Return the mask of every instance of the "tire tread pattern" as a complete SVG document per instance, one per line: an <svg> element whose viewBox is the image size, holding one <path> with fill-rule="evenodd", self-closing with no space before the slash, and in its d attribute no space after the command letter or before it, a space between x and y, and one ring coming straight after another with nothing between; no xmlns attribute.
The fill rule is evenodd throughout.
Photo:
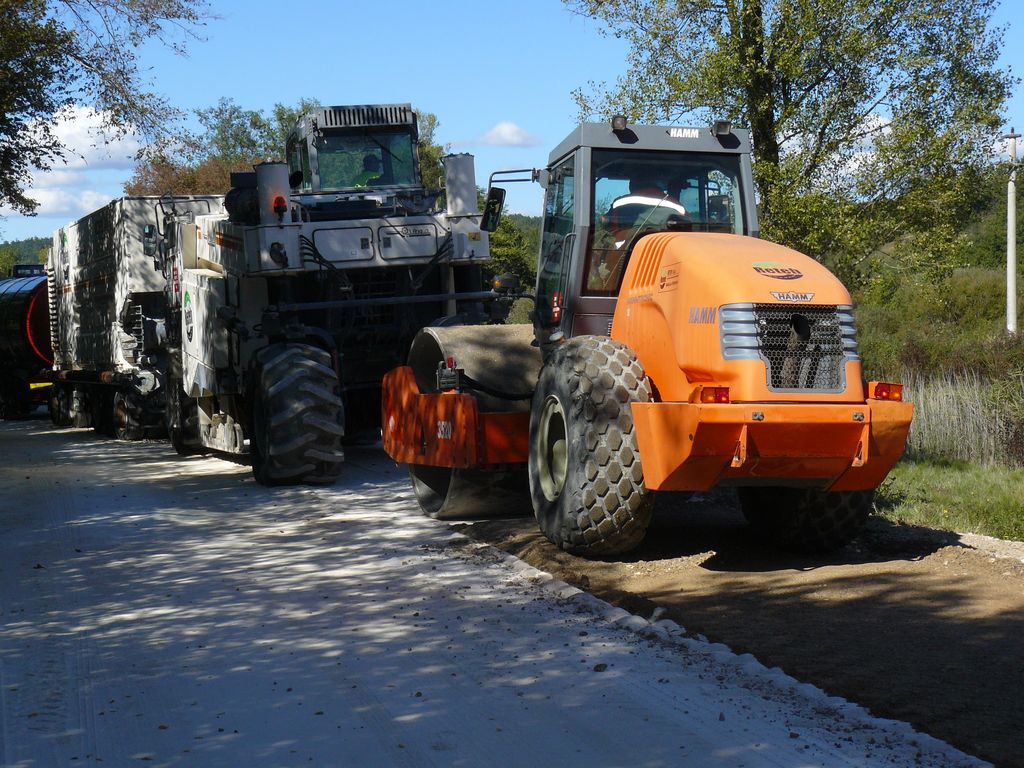
<svg viewBox="0 0 1024 768"><path fill-rule="evenodd" d="M644 538L652 515L653 497L645 488L630 404L651 400L651 386L635 354L624 344L603 336L578 336L556 349L546 364L534 398L534 414L538 413L551 387L559 379L566 383L569 402L564 404L569 455L565 485L557 503L548 502L531 471L531 490L536 511L539 505L548 508L538 516L543 532L552 542L571 553L593 556L619 555L636 547Z"/></svg>
<svg viewBox="0 0 1024 768"><path fill-rule="evenodd" d="M838 549L852 540L860 533L872 511L874 491L827 492L814 489L775 487L744 487L738 489L742 510L754 530L784 548L804 553L825 553Z"/></svg>
<svg viewBox="0 0 1024 768"><path fill-rule="evenodd" d="M338 393L339 385L328 351L308 345L291 343L270 345L257 354L252 386L259 388L259 413L253 413L253 419L264 419L260 430L254 430L252 436L253 470L257 480L264 485L276 485L302 483L331 484L338 478L344 457L340 442L344 433L342 401ZM256 443L259 432L265 435L266 446L262 450Z"/></svg>

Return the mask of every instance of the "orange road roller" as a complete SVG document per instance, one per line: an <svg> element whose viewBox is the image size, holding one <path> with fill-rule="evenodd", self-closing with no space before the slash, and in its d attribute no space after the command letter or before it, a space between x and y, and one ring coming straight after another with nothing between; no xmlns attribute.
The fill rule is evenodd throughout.
<svg viewBox="0 0 1024 768"><path fill-rule="evenodd" d="M618 118L610 124L581 124L553 151L546 169L493 175L481 227L493 232L504 201L504 189L493 182L538 181L545 189L544 219L531 325L448 325L424 328L413 341L407 364L384 377L382 430L385 451L408 468L422 511L441 520L533 511L545 536L564 550L588 556L608 556L631 550L645 537L657 492L735 487L749 523L785 547L826 552L857 536L872 509L874 491L904 451L913 411L897 383L864 381L850 294L838 279L817 261L788 248L759 239L747 133L720 120L710 127L633 126ZM497 278L495 294L518 295L514 278Z"/></svg>

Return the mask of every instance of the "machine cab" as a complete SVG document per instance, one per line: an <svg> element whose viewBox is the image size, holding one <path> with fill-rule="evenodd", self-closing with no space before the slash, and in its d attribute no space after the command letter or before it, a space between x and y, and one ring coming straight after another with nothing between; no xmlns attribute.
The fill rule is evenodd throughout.
<svg viewBox="0 0 1024 768"><path fill-rule="evenodd" d="M335 203L348 201L352 203L375 196L377 205L401 199L404 208L428 208L431 201L425 201L418 160L418 135L416 115L409 104L326 107L306 114L299 119L287 138L286 151L292 194L300 196L304 204L312 209L329 205L334 215L344 212Z"/></svg>
<svg viewBox="0 0 1024 768"><path fill-rule="evenodd" d="M638 240L647 234L666 231L721 232L757 236L758 228L752 181L748 132L733 129L726 122L703 128L647 126L626 127L623 120L617 129L606 124L582 124L550 155L536 290L535 335L543 349L565 337L587 334L608 335L626 263Z"/></svg>

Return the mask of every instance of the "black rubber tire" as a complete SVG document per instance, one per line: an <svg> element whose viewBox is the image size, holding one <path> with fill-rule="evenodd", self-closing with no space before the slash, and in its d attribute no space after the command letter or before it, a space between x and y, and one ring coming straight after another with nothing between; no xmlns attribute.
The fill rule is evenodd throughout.
<svg viewBox="0 0 1024 768"><path fill-rule="evenodd" d="M790 550L813 554L833 551L848 543L860 533L872 511L874 491L825 492L820 490L782 487L740 487L738 494L744 515L754 530L777 545Z"/></svg>
<svg viewBox="0 0 1024 768"><path fill-rule="evenodd" d="M531 407L529 474L534 511L543 534L559 547L577 555L598 556L621 554L634 548L643 540L651 518L654 497L645 488L630 406L631 402L648 402L651 398L651 387L636 356L627 346L606 337L580 336L565 342L552 352L542 369Z"/></svg>
<svg viewBox="0 0 1024 768"><path fill-rule="evenodd" d="M143 439L144 435L144 428L141 420L142 414L142 408L139 402L139 396L129 391L118 390L113 396L113 415L114 437L119 440L136 441Z"/></svg>
<svg viewBox="0 0 1024 768"><path fill-rule="evenodd" d="M115 424L113 394L109 389L96 389L92 390L90 403L92 415L92 428L99 434L109 437L115 437Z"/></svg>
<svg viewBox="0 0 1024 768"><path fill-rule="evenodd" d="M16 379L12 379L0 383L0 419L7 420L13 420L24 419L31 413L32 406L27 385L23 382Z"/></svg>
<svg viewBox="0 0 1024 768"><path fill-rule="evenodd" d="M187 396L180 379L168 377L164 419L167 435L176 453L181 456L195 455L204 451L198 432L199 424L198 404L196 400Z"/></svg>
<svg viewBox="0 0 1024 768"><path fill-rule="evenodd" d="M52 424L57 427L66 427L70 426L72 422L70 410L71 396L71 391L69 387L55 382L52 386L49 401L49 413Z"/></svg>
<svg viewBox="0 0 1024 768"><path fill-rule="evenodd" d="M249 395L251 399L250 449L254 478L263 485L280 485L306 483L331 484L338 478L344 457L340 442L344 432L344 415L338 378L333 368L330 352L310 345L291 343L276 343L258 352L250 380Z"/></svg>

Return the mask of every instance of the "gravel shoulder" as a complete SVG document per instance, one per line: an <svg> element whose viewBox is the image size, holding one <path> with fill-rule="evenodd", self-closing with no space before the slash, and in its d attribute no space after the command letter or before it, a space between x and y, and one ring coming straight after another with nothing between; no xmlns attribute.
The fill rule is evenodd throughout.
<svg viewBox="0 0 1024 768"><path fill-rule="evenodd" d="M498 520L462 525L459 530L640 615L659 615L675 620L691 634L724 643L738 653L750 652L765 664L868 707L873 714L906 721L925 732L1003 766L1024 766L1024 735L1020 728L1024 697L1024 544L899 526L874 517L861 538L832 557L802 557L773 552L749 532L730 492L661 500L645 544L624 559L590 562L557 550L537 533L533 519Z"/></svg>

